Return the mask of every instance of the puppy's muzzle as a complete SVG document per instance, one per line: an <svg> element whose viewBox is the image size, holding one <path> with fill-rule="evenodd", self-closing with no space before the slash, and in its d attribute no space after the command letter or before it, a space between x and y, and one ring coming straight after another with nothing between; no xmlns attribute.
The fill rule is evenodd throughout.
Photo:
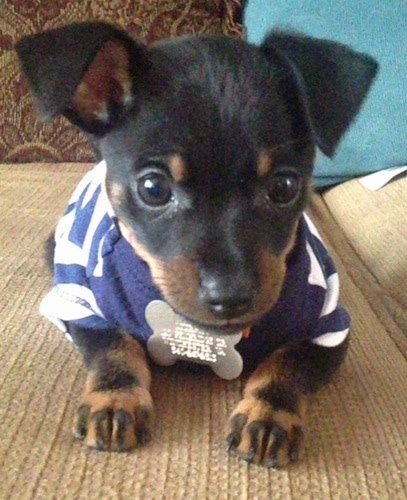
<svg viewBox="0 0 407 500"><path fill-rule="evenodd" d="M199 298L204 308L208 310L214 317L224 320L229 320L239 318L250 312L255 301L256 290L254 277L248 273L244 273L237 267L227 272L221 273L215 270L210 271L206 270L201 270L200 275L201 280L199 292Z"/></svg>

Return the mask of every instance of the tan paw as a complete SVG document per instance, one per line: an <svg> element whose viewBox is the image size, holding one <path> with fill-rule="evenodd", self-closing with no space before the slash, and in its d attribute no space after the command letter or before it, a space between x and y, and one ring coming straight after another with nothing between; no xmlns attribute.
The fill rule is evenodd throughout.
<svg viewBox="0 0 407 500"><path fill-rule="evenodd" d="M253 397L249 397L240 401L229 421L230 432L227 438L227 451L234 450L246 461L263 465L270 468L277 468L285 466L299 459L300 454L304 439L302 428L302 420L298 414L285 410L275 410L269 402Z"/></svg>
<svg viewBox="0 0 407 500"><path fill-rule="evenodd" d="M153 417L153 406L150 394L146 389L138 388L126 390L96 391L85 395L77 411L74 424L74 434L76 438L84 441L87 446L100 450L123 452L144 444L150 440Z"/></svg>

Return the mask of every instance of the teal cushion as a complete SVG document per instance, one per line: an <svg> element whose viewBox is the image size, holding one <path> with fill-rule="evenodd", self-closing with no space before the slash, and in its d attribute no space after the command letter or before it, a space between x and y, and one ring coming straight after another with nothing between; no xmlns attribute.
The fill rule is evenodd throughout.
<svg viewBox="0 0 407 500"><path fill-rule="evenodd" d="M300 31L315 37L331 39L349 45L355 49L370 54L379 62L380 70L375 82L358 116L342 140L334 158L330 160L320 152L315 170L315 184L321 187L339 183L353 177L374 171L407 164L407 4L405 0L346 0L335 2L330 0L248 0L245 11L244 20L248 41L259 45L267 32L276 27Z"/></svg>

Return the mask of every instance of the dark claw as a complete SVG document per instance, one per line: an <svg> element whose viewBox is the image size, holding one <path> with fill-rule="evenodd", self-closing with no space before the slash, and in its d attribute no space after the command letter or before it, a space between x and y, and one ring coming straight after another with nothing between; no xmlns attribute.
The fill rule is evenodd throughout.
<svg viewBox="0 0 407 500"><path fill-rule="evenodd" d="M125 438L126 428L130 425L134 424L134 419L129 413L122 410L116 410L113 417L117 424L117 429L116 442L115 446L116 450L121 452L126 451Z"/></svg>
<svg viewBox="0 0 407 500"><path fill-rule="evenodd" d="M230 425L232 429L226 440L227 444L226 449L228 452L238 447L240 443L241 439L241 435L243 428L247 421L247 416L241 414L237 414L230 420Z"/></svg>
<svg viewBox="0 0 407 500"><path fill-rule="evenodd" d="M287 432L283 429L277 426L274 426L271 431L271 436L273 439L272 443L268 451L266 452L267 456L264 461L264 465L269 468L279 468L281 464L279 462L278 458L278 454L281 448L287 440L288 436Z"/></svg>
<svg viewBox="0 0 407 500"><path fill-rule="evenodd" d="M74 430L74 434L76 438L80 440L84 440L86 436L87 432L87 426L90 410L90 405L83 405L78 408L77 413L77 422Z"/></svg>
<svg viewBox="0 0 407 500"><path fill-rule="evenodd" d="M254 460L253 460L255 456L255 451L254 453L251 449L250 451L242 455L241 454L241 458L245 461L249 463L253 463Z"/></svg>
<svg viewBox="0 0 407 500"><path fill-rule="evenodd" d="M150 410L146 408L142 407L137 409L136 416L135 420L137 425L142 426L149 422L150 421L152 416Z"/></svg>
<svg viewBox="0 0 407 500"><path fill-rule="evenodd" d="M139 445L143 446L146 444L151 440L151 436L150 432L146 429L139 429L137 432L137 441Z"/></svg>
<svg viewBox="0 0 407 500"><path fill-rule="evenodd" d="M92 417L95 421L96 429L96 449L100 451L108 450L110 446L110 439L112 431L112 412L107 410L103 410L95 413Z"/></svg>
<svg viewBox="0 0 407 500"><path fill-rule="evenodd" d="M227 437L226 442L227 440L226 451L228 452L234 449L239 445L240 439L236 434L232 433L230 433Z"/></svg>
<svg viewBox="0 0 407 500"><path fill-rule="evenodd" d="M299 447L295 445L293 445L290 449L289 453L289 457L291 462L297 462L299 459Z"/></svg>
<svg viewBox="0 0 407 500"><path fill-rule="evenodd" d="M271 458L268 459L264 461L264 466L267 468L272 469L276 469L280 468L280 466L277 459Z"/></svg>
<svg viewBox="0 0 407 500"><path fill-rule="evenodd" d="M251 445L249 450L242 458L251 463L257 454L261 462L264 446L268 441L270 432L266 423L262 422L252 422L248 427L247 431L250 436L250 441Z"/></svg>
<svg viewBox="0 0 407 500"><path fill-rule="evenodd" d="M135 428L137 439L137 443L142 446L151 440L151 435L148 429L149 424L152 418L152 415L149 409L141 407L137 412L135 422Z"/></svg>
<svg viewBox="0 0 407 500"><path fill-rule="evenodd" d="M301 446L304 436L301 427L297 426L296 425L293 429L292 434L292 440L289 452L290 461L295 462L299 460L299 454Z"/></svg>

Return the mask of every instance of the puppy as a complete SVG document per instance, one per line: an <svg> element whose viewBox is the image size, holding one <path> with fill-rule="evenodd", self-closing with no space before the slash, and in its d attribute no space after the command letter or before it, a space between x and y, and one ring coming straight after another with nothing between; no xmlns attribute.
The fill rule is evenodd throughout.
<svg viewBox="0 0 407 500"><path fill-rule="evenodd" d="M338 301L338 282L336 270L315 228L303 212L309 195L316 148L331 157L340 139L356 115L378 69L373 59L336 43L283 32L272 32L260 47L222 36L195 36L160 42L148 47L131 39L124 31L103 22L77 23L22 39L15 47L43 120L62 114L88 134L104 159L80 182L56 231L54 287L41 304L41 311L71 337L83 356L88 373L83 398L76 415L74 434L89 446L101 450L124 451L148 442L152 430L153 404L149 390L150 376L145 348L153 331L145 315L150 303L158 300L204 336L228 339L237 332L250 331L236 346L246 366L254 366L241 400L231 415L227 449L236 451L244 460L278 468L298 459L303 441L303 423L309 395L328 381L344 360L348 345L349 317Z"/></svg>

